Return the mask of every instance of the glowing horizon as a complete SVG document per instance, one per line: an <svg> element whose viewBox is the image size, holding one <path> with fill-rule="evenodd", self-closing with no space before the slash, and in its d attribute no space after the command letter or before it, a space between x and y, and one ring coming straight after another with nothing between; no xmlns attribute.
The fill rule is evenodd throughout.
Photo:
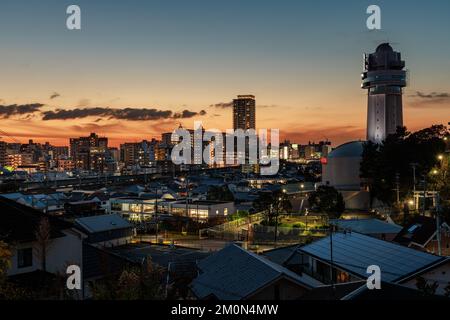
<svg viewBox="0 0 450 320"><path fill-rule="evenodd" d="M450 2L436 0L425 9L416 1L378 1L383 13L383 31L369 32L365 27L365 10L370 2L353 0L340 3L322 0L311 2L285 1L282 6L273 1L244 1L232 0L222 4L201 0L190 3L176 0L176 5L157 0L122 3L118 1L78 1L84 20L82 31L68 31L64 27L66 1L45 0L43 6L31 6L25 1L7 1L0 13L0 30L8 30L2 37L0 112L1 129L19 141L49 142L55 145L67 145L70 137L86 136L91 132L108 137L110 146L160 137L161 133L173 131L180 122L184 127L192 128L195 120L201 120L205 128L224 130L232 127L232 116L229 102L239 94L255 94L257 106L256 117L257 128L279 128L281 138L303 144L309 141L329 140L336 146L347 141L366 139L367 93L359 87L363 53L374 51L378 43L391 42L396 51L400 51L410 73L410 84L404 92L404 124L412 131L449 121L450 93L450 43L444 41L450 28ZM14 113L9 106L39 104L39 109L28 113ZM416 23L424 13L429 18L426 26ZM143 121L140 114L134 109L147 109ZM14 142L7 136L0 134L0 140ZM84 111L97 108L96 112Z"/></svg>

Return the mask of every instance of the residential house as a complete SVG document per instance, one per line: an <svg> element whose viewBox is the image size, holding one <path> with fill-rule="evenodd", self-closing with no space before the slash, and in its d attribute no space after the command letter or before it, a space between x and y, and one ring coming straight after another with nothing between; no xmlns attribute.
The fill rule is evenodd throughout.
<svg viewBox="0 0 450 320"><path fill-rule="evenodd" d="M431 253L438 254L437 227L436 219L425 216L415 216L398 234L394 239L395 242L413 248ZM450 256L450 228L447 223L443 222L440 227L441 253L444 256Z"/></svg>
<svg viewBox="0 0 450 320"><path fill-rule="evenodd" d="M338 230L345 231L354 231L363 234L378 238L383 240L392 241L396 236L402 229L402 227L394 223L391 223L377 219L333 219L329 221L329 224L336 226Z"/></svg>
<svg viewBox="0 0 450 320"><path fill-rule="evenodd" d="M35 209L5 198L0 197L0 239L8 244L12 249L11 267L8 271L8 275L11 276L39 271L43 271L51 273L61 273L65 274L67 266L72 264L82 266L82 244L83 234L73 228L73 225L59 218L45 214ZM45 243L46 249L44 255L43 246L44 241L38 241L38 229L42 224L43 218L48 219L50 232L50 237Z"/></svg>
<svg viewBox="0 0 450 320"><path fill-rule="evenodd" d="M126 220L117 214L107 214L103 215L86 217L76 219L75 224L87 237L84 241L90 244L101 247L107 247L118 246L130 243L135 233L133 226Z"/></svg>
<svg viewBox="0 0 450 320"><path fill-rule="evenodd" d="M370 275L366 272L368 267L374 265L379 267L381 271L381 280L390 283L401 284L415 289L418 277L422 277L427 281L438 283L437 293L442 295L450 280L450 259L427 253L406 247L393 242L384 241L379 239L354 232L337 232L330 236L321 239L297 249L291 256L283 261L284 266L304 272L324 283L346 283L366 279Z"/></svg>
<svg viewBox="0 0 450 320"><path fill-rule="evenodd" d="M264 257L244 249L235 244L230 245L202 260L198 264L199 273L197 277L191 284L191 289L194 295L199 299L238 300L288 300L297 299L304 295L307 291L322 284L318 281L307 275L299 275L278 264L275 263Z"/></svg>
<svg viewBox="0 0 450 320"><path fill-rule="evenodd" d="M311 301L337 300L368 301L385 301L389 300L400 301L422 301L426 300L449 301L449 299L445 297L436 295L424 296L424 293L416 289L409 288L401 285L385 282L381 282L380 289L376 289L370 290L367 285L367 281L354 281L356 282L343 283L332 285L321 286L313 289L300 299Z"/></svg>

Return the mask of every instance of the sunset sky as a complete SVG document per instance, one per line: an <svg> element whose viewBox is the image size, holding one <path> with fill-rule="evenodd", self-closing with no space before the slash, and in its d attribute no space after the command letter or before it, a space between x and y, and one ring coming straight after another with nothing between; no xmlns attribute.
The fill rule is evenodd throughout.
<svg viewBox="0 0 450 320"><path fill-rule="evenodd" d="M69 137L83 136L93 132L109 137L111 145L160 137L160 133L172 131L179 123L192 128L195 120L202 120L204 127L224 130L232 126L230 102L239 94L255 94L257 101L257 128L279 128L283 137L299 143L329 139L336 145L351 140L365 138L367 96L360 86L363 52L373 52L381 42L390 42L394 49L401 52L409 73L410 82L404 93L404 123L411 130L450 121L450 0L417 1L413 0L380 1L350 0L335 1L263 0L130 0L126 1L100 0L0 0L0 129L24 143L27 139L67 146ZM66 7L71 4L80 5L82 12L82 31L66 30ZM366 8L371 4L378 4L382 11L382 31L369 31L366 27ZM12 142L11 138L0 133L0 140Z"/></svg>

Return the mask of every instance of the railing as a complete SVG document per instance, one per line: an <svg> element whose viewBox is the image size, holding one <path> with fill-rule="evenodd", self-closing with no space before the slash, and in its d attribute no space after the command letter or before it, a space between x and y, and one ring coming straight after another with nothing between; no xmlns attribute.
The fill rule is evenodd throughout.
<svg viewBox="0 0 450 320"><path fill-rule="evenodd" d="M224 232L233 232L237 231L241 227L250 225L261 221L264 219L264 215L261 211L260 213L256 213L248 216L231 221L229 221L219 225L199 230L200 235L208 235L209 233Z"/></svg>

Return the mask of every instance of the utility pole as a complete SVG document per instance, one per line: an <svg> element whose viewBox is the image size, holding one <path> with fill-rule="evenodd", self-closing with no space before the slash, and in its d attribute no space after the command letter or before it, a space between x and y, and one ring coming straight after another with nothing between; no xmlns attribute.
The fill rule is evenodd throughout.
<svg viewBox="0 0 450 320"><path fill-rule="evenodd" d="M186 187L186 217L189 217L188 209L188 205L189 189L189 182L188 178L189 180L188 174L185 179Z"/></svg>
<svg viewBox="0 0 450 320"><path fill-rule="evenodd" d="M276 214L275 219L276 217L275 226L274 240L274 244L275 248L277 245L277 241L278 225L278 205L277 208L275 212L276 212ZM273 211L273 205L271 205L272 209Z"/></svg>
<svg viewBox="0 0 450 320"><path fill-rule="evenodd" d="M427 183L426 176L424 173L423 178L423 200L422 215L425 216L426 206L426 193Z"/></svg>
<svg viewBox="0 0 450 320"><path fill-rule="evenodd" d="M395 180L396 178L396 198L397 206L399 206L400 202L400 175L397 171L396 175Z"/></svg>
<svg viewBox="0 0 450 320"><path fill-rule="evenodd" d="M156 184L155 190L156 188L155 199L155 218L156 228L155 239L157 245L158 243L158 231L159 233L158 226L158 187Z"/></svg>
<svg viewBox="0 0 450 320"><path fill-rule="evenodd" d="M198 200L197 198L196 211L197 227L197 232L199 235L199 239L200 237L200 232L199 217L199 205Z"/></svg>
<svg viewBox="0 0 450 320"><path fill-rule="evenodd" d="M308 209L306 209L305 214L305 231L309 230L308 229Z"/></svg>
<svg viewBox="0 0 450 320"><path fill-rule="evenodd" d="M330 224L330 277L332 288L333 295L334 297L335 289L334 279L333 272L334 265L333 254L333 237L334 225L332 224Z"/></svg>
<svg viewBox="0 0 450 320"><path fill-rule="evenodd" d="M442 256L441 238L441 234L440 229L441 231L440 220L440 195L438 191L436 194L436 225L437 231L436 236L437 234L438 251L438 255L441 256Z"/></svg>
<svg viewBox="0 0 450 320"><path fill-rule="evenodd" d="M414 210L416 210L416 195L415 197L416 191L416 168L418 165L418 163L411 163L410 166L412 167L413 171L413 187L414 203Z"/></svg>

